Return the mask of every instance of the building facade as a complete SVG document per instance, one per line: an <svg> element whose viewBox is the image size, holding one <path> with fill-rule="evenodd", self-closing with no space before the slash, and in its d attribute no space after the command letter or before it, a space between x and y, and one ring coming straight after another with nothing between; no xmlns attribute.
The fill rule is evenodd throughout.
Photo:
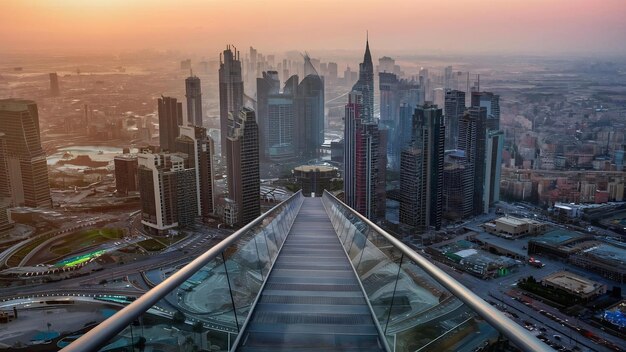
<svg viewBox="0 0 626 352"><path fill-rule="evenodd" d="M186 154L161 153L157 154L147 153L139 153L138 158L138 166L139 187L141 202L141 217L143 226L151 232L160 234L170 229L191 224L197 216L198 207L196 194L198 193L195 178L196 174L195 169L186 167Z"/></svg>
<svg viewBox="0 0 626 352"><path fill-rule="evenodd" d="M234 46L232 51L230 44L220 56L219 81L219 95L220 117L221 143L221 148L222 158L226 155L225 151L228 137L229 125L229 113L238 114L243 106L243 102L244 86L242 76L242 69L241 62L239 58L239 53Z"/></svg>
<svg viewBox="0 0 626 352"><path fill-rule="evenodd" d="M234 201L236 205L235 209L239 212L237 216L239 225L245 225L260 215L260 181L258 128L254 111L243 107L237 115L229 114L229 128L226 148L227 164L228 197Z"/></svg>
<svg viewBox="0 0 626 352"><path fill-rule="evenodd" d="M5 134L4 140L6 144L6 162L8 174L6 184L10 184L12 202L14 206L22 205L32 207L50 207L52 203L50 192L46 155L41 145L39 124L38 109L35 101L15 99L0 100L0 132Z"/></svg>
<svg viewBox="0 0 626 352"><path fill-rule="evenodd" d="M401 154L400 184L401 199L400 204L400 222L414 228L417 233L424 232L430 228L439 229L441 225L443 210L444 145L445 133L442 110L435 105L425 104L415 110L413 117L412 139L411 146L405 149Z"/></svg>
<svg viewBox="0 0 626 352"><path fill-rule="evenodd" d="M191 76L185 79L185 86L187 109L187 124L190 125L202 127L203 123L203 111L202 102L201 83L200 79L196 76Z"/></svg>
<svg viewBox="0 0 626 352"><path fill-rule="evenodd" d="M158 101L159 136L160 146L161 151L169 152L173 152L175 147L175 141L179 134L179 126L183 125L183 116L182 103L178 102L176 98L162 96Z"/></svg>

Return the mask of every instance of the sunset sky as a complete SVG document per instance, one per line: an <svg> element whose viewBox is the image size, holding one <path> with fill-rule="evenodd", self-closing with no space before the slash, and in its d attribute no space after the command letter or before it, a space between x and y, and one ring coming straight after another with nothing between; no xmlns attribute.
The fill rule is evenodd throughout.
<svg viewBox="0 0 626 352"><path fill-rule="evenodd" d="M42 51L58 53L101 52L117 52L144 48L167 49L201 52L219 50L228 42L243 48L252 45L265 52L288 50L361 50L366 30L369 30L371 45L381 50L423 53L518 53L539 54L568 53L591 54L595 53L626 54L626 0L387 0L383 1L357 0L179 0L0 0L0 52L27 52Z"/></svg>

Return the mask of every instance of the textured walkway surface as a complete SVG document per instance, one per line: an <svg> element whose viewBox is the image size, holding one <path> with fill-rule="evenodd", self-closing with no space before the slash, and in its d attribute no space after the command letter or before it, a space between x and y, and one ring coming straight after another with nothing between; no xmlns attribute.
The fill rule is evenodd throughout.
<svg viewBox="0 0 626 352"><path fill-rule="evenodd" d="M383 351L373 319L356 276L322 205L321 198L305 198L304 202L269 277L239 346L238 351Z"/></svg>

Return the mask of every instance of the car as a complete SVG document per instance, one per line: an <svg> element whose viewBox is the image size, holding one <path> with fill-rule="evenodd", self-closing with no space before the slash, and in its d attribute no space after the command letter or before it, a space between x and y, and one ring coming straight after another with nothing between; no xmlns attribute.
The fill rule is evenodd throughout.
<svg viewBox="0 0 626 352"><path fill-rule="evenodd" d="M553 335L553 338L559 341L561 340L561 336L559 335Z"/></svg>

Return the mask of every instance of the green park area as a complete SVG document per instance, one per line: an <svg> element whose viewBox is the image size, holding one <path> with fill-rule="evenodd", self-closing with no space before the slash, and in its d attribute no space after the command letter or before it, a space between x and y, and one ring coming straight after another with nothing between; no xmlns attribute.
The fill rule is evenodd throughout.
<svg viewBox="0 0 626 352"><path fill-rule="evenodd" d="M52 245L49 249L50 253L56 256L64 256L81 249L110 241L123 238L124 234L123 229L115 228L103 228L99 229L92 229L76 232L68 235L52 243Z"/></svg>

